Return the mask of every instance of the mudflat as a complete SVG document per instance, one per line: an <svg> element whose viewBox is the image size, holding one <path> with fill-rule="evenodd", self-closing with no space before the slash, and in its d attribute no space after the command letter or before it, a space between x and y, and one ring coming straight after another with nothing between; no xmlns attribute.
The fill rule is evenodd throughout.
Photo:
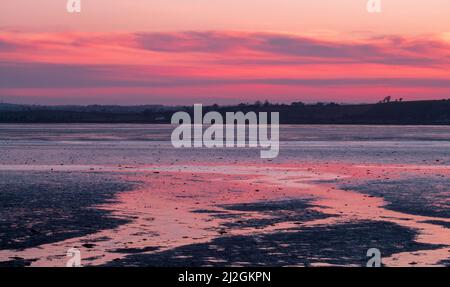
<svg viewBox="0 0 450 287"><path fill-rule="evenodd" d="M280 156L273 160L260 160L257 149L195 149L175 150L166 142L168 126L122 125L0 125L0 266L65 266L67 249L76 248L81 250L83 266L364 266L369 258L365 254L369 248L378 248L382 255L382 263L387 266L432 266L447 265L450 260L450 167L450 127L430 127L425 134L421 127L386 127L282 126Z"/></svg>

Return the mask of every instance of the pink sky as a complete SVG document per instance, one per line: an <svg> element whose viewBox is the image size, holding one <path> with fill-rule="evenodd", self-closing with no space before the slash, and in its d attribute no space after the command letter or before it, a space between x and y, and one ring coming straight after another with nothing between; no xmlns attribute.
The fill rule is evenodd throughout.
<svg viewBox="0 0 450 287"><path fill-rule="evenodd" d="M134 0L128 1L82 0L82 14L68 14L65 10L66 0L6 0L0 2L0 101L11 102L57 104L138 104L151 103L174 104L248 102L267 99L274 102L307 101L374 102L388 95L409 100L450 98L450 1L383 0L383 11L379 14L367 13L365 0L330 0L310 1L266 0L160 0Z"/></svg>

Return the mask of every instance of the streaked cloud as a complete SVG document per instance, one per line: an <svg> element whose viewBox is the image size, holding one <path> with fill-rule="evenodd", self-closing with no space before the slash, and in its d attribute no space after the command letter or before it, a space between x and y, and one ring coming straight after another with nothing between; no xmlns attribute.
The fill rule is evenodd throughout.
<svg viewBox="0 0 450 287"><path fill-rule="evenodd" d="M53 94L65 95L83 92L90 95L102 92L100 97L108 103L108 91L116 97L119 90L123 94L139 96L139 100L145 102L146 97L151 102L165 101L170 97L179 101L182 94L184 101L210 95L212 100L237 99L250 101L265 98L275 101L302 100L312 101L321 100L329 93L337 93L328 97L342 101L355 101L359 94L366 101L375 101L387 94L406 98L410 95L425 98L440 98L446 94L450 95L450 43L436 36L419 37L381 36L355 40L338 40L291 34L224 31L189 32L127 33L20 33L4 32L0 37L0 96L24 96L24 88L37 99Z"/></svg>

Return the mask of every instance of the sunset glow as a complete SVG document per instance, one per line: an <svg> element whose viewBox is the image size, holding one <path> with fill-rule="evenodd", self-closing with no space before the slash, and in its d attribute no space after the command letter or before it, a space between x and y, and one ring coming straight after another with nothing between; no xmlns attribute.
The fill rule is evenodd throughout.
<svg viewBox="0 0 450 287"><path fill-rule="evenodd" d="M129 104L160 103L164 104L221 103L249 102L267 99L274 102L306 101L374 102L388 96L410 100L450 98L450 22L448 1L384 1L382 14L372 15L365 10L365 1L352 0L336 1L227 1L83 1L83 12L75 15L64 12L65 1L2 1L0 8L0 100L6 102L58 104L77 104L100 103Z"/></svg>

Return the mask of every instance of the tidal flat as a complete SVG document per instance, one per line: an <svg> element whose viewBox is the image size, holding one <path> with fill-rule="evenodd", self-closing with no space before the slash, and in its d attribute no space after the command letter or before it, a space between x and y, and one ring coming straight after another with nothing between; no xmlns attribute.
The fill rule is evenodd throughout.
<svg viewBox="0 0 450 287"><path fill-rule="evenodd" d="M68 249L77 248L81 253L83 266L365 266L368 259L366 253L369 248L379 248L384 266L446 266L450 260L450 127L392 126L281 126L280 156L272 160L260 160L258 149L174 149L169 142L171 126L163 125L0 125L0 266L66 266Z"/></svg>

